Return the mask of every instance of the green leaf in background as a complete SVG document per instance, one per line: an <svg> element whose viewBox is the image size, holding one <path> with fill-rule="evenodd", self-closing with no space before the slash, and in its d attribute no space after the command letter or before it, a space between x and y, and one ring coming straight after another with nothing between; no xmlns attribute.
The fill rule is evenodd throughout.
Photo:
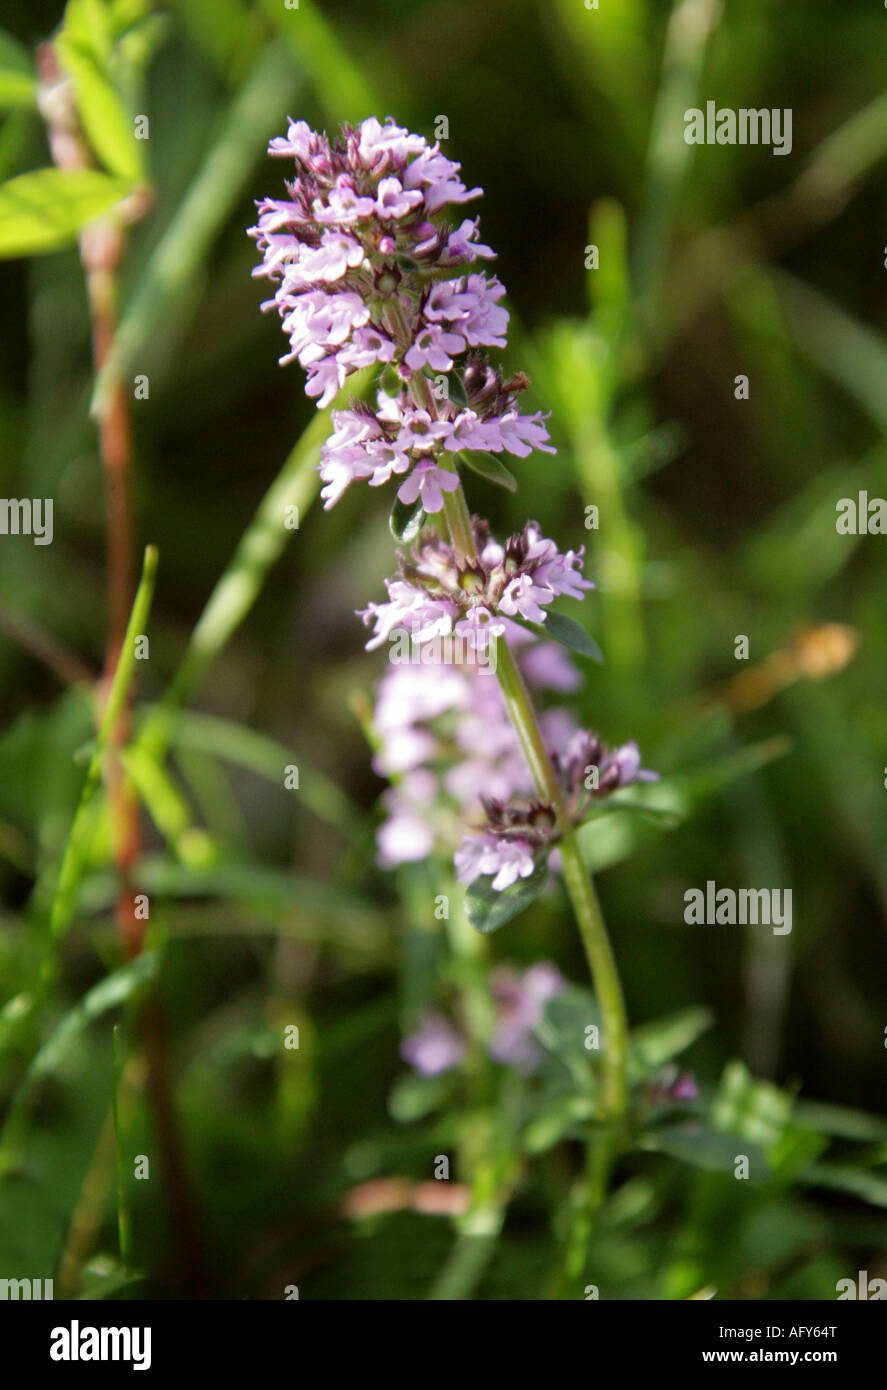
<svg viewBox="0 0 887 1390"><path fill-rule="evenodd" d="M702 1006L695 1006L645 1024L632 1031L630 1043L635 1061L646 1071L655 1070L688 1048L711 1027L714 1021L712 1010Z"/></svg>
<svg viewBox="0 0 887 1390"><path fill-rule="evenodd" d="M457 372L453 372L447 377L449 397L451 402L463 409L468 406L468 400L463 378L461 374Z"/></svg>
<svg viewBox="0 0 887 1390"><path fill-rule="evenodd" d="M278 127L274 112L285 108L296 96L296 81L289 56L280 46L270 45L261 53L230 106L211 147L155 246L141 280L125 306L113 344L96 383L91 410L98 415L111 388L147 348L163 325L180 312L189 290L222 226L242 196L247 175L259 158L269 135Z"/></svg>
<svg viewBox="0 0 887 1390"><path fill-rule="evenodd" d="M205 50L227 81L241 80L258 53L262 40L261 17L241 0L174 0L174 4L188 30Z"/></svg>
<svg viewBox="0 0 887 1390"><path fill-rule="evenodd" d="M782 1181L790 1180L803 1174L827 1146L827 1140L794 1120L794 1096L769 1082L755 1079L741 1061L730 1062L725 1069L711 1109L712 1124L716 1129L729 1132L751 1142L763 1152L772 1171Z"/></svg>
<svg viewBox="0 0 887 1390"><path fill-rule="evenodd" d="M202 713L182 710L170 722L170 742L172 747L204 754L221 761L228 761L274 783L284 796L282 776L287 764L296 764L300 770L299 801L318 816L347 836L356 834L360 824L360 812L354 801L298 751L243 725Z"/></svg>
<svg viewBox="0 0 887 1390"><path fill-rule="evenodd" d="M285 39L300 70L310 76L330 118L335 121L349 120L355 122L373 114L384 120L383 111L367 72L369 64L355 62L337 37L342 25L335 25L325 17L319 5L310 0L300 0L299 9L289 9L279 0L261 0L269 20ZM392 100L390 83L386 81L380 85L386 94L384 101L386 111ZM373 76L378 77L378 64L373 62Z"/></svg>
<svg viewBox="0 0 887 1390"><path fill-rule="evenodd" d="M158 962L157 953L143 952L140 956L108 975L90 990L61 1020L32 1060L17 1090L6 1117L0 1141L0 1172L4 1171L14 1157L16 1139L19 1132L24 1105L35 1083L57 1071L71 1054L73 1044L94 1020L127 1001L135 991L156 977Z"/></svg>
<svg viewBox="0 0 887 1390"><path fill-rule="evenodd" d="M607 795L592 803L582 823L621 811L633 812L659 823L661 829L673 829L681 824L685 818L672 806L656 804L655 795L651 796L647 788L641 783L630 788Z"/></svg>
<svg viewBox="0 0 887 1390"><path fill-rule="evenodd" d="M78 115L92 149L109 171L133 184L142 182L145 176L141 142L135 138L133 118L127 110L97 52L86 44L78 32L72 32L66 27L55 42L61 64L73 81Z"/></svg>
<svg viewBox="0 0 887 1390"><path fill-rule="evenodd" d="M547 864L540 864L528 878L519 879L509 887L500 892L493 889L491 876L478 877L469 887L466 894L466 912L471 925L484 935L496 931L537 898L546 885L548 878Z"/></svg>
<svg viewBox="0 0 887 1390"><path fill-rule="evenodd" d="M119 1100L121 1085L121 1069L119 1057L119 1026L115 1024L112 1030L112 1114L114 1139L118 1218L118 1236L120 1256L124 1268L130 1263L131 1239L131 1218L126 1183L127 1170L121 1139L120 1112Z"/></svg>
<svg viewBox="0 0 887 1390"><path fill-rule="evenodd" d="M545 634L562 645L600 664L604 664L604 656L599 646L578 622L557 612L548 612L543 627Z"/></svg>
<svg viewBox="0 0 887 1390"><path fill-rule="evenodd" d="M610 341L616 343L630 316L631 294L627 249L627 221L625 211L617 201L606 198L598 201L592 209L589 225L590 244L597 246L600 259L597 271L587 277L588 293L595 326Z"/></svg>
<svg viewBox="0 0 887 1390"><path fill-rule="evenodd" d="M727 1133L709 1127L696 1120L684 1124L671 1125L651 1132L643 1137L639 1145L643 1150L662 1153L695 1167L734 1174L737 1157L743 1155L749 1160L749 1180L762 1179L770 1174L765 1155L743 1135Z"/></svg>
<svg viewBox="0 0 887 1390"><path fill-rule="evenodd" d="M410 544L420 532L425 518L425 514L421 503L407 504L402 502L395 496L389 517L389 528L394 539L399 544Z"/></svg>
<svg viewBox="0 0 887 1390"><path fill-rule="evenodd" d="M596 1111L595 1100L589 1094L569 1094L555 1097L540 1108L524 1130L523 1141L526 1151L533 1155L545 1152L561 1140L570 1136L576 1127L594 1118Z"/></svg>
<svg viewBox="0 0 887 1390"><path fill-rule="evenodd" d="M4 32L0 30L0 109L8 109L23 106L34 106L36 101L36 81L32 56L21 44Z"/></svg>
<svg viewBox="0 0 887 1390"><path fill-rule="evenodd" d="M676 820L687 819L724 790L735 780L754 771L786 753L791 747L790 740L777 736L697 767L685 773L669 775L657 783L632 788L632 801L645 803L645 809L662 813L671 812ZM650 823L652 816L632 817L605 815L593 817L580 827L579 834L583 854L591 871L596 872L622 861L635 853L667 824L667 815L657 816L660 824L654 828Z"/></svg>
<svg viewBox="0 0 887 1390"><path fill-rule="evenodd" d="M120 94L113 74L115 60L119 68L119 55L114 47L115 17L101 0L68 0L62 28L55 41L55 47L62 67L72 80L79 119L92 149L109 171L136 184L144 181L145 176L142 143L135 138L133 117ZM150 46L145 51L146 58L151 52Z"/></svg>
<svg viewBox="0 0 887 1390"><path fill-rule="evenodd" d="M821 1187L859 1197L870 1204L878 1207L887 1208L887 1176L875 1174L846 1165L815 1164L799 1175L799 1181L806 1186Z"/></svg>
<svg viewBox="0 0 887 1390"><path fill-rule="evenodd" d="M796 1106L795 1117L799 1123L806 1125L820 1133L864 1143L881 1143L887 1141L887 1119L841 1106L813 1101L799 1101Z"/></svg>
<svg viewBox="0 0 887 1390"><path fill-rule="evenodd" d="M91 169L69 170L46 168L20 175L0 186L0 257L18 257L56 250L71 243L86 224L115 205L132 189L128 182Z"/></svg>
<svg viewBox="0 0 887 1390"><path fill-rule="evenodd" d="M511 619L542 640L553 640L599 664L604 664L604 656L597 644L579 623L561 614L549 611L546 615L544 625L515 617Z"/></svg>
<svg viewBox="0 0 887 1390"><path fill-rule="evenodd" d="M390 1115L400 1123L411 1123L427 1116L451 1099L455 1088L457 1073L448 1072L441 1075L430 1077L407 1073L397 1079L391 1091L388 1104Z"/></svg>
<svg viewBox="0 0 887 1390"><path fill-rule="evenodd" d="M601 1058L606 1050L606 1038L602 1031L600 1010L592 993L584 988L569 986L563 993L547 1000L542 1018L533 1031L548 1053L568 1070L577 1089L584 1095L594 1092L595 1076L592 1064ZM597 1047L589 1046L596 1041Z"/></svg>
<svg viewBox="0 0 887 1390"><path fill-rule="evenodd" d="M470 451L466 450L460 452L459 457L469 469L486 480L503 487L512 492L516 491L517 482L514 476L504 464L494 455L485 451Z"/></svg>
<svg viewBox="0 0 887 1390"><path fill-rule="evenodd" d="M794 1180L802 1174L827 1146L827 1140L794 1120L794 1095L768 1082L755 1079L742 1062L737 1060L726 1065L711 1108L711 1121L714 1128L749 1142L762 1151L772 1172L781 1182Z"/></svg>

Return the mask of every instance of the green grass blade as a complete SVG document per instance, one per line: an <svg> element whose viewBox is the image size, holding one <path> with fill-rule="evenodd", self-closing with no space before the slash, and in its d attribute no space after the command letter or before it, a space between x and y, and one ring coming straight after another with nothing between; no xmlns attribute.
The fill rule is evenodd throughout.
<svg viewBox="0 0 887 1390"><path fill-rule="evenodd" d="M99 414L110 386L129 369L160 326L186 297L188 290L213 241L242 196L246 177L264 152L265 141L280 124L280 116L296 93L297 83L291 59L281 44L266 48L232 104L217 139L151 257L137 291L123 313L112 347L96 383L91 406L92 414Z"/></svg>
<svg viewBox="0 0 887 1390"><path fill-rule="evenodd" d="M112 1031L112 1108L114 1135L117 1196L119 1252L122 1264L126 1269L131 1266L131 1220L126 1189L125 1171L121 1142L119 1112L119 1094L121 1079L118 1046L119 1026L115 1024Z"/></svg>
<svg viewBox="0 0 887 1390"><path fill-rule="evenodd" d="M145 632L153 595L158 558L156 547L148 546L145 552L142 575L134 601L126 633L111 688L61 865L57 889L50 913L50 928L52 937L58 937L68 925L73 914L76 892L82 872L86 817L91 802L100 784L103 754L127 700L135 666L135 637Z"/></svg>

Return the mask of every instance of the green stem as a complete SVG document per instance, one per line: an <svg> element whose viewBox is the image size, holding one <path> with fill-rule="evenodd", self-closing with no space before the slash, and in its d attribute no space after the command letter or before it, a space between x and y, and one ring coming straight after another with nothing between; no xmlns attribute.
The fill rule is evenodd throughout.
<svg viewBox="0 0 887 1390"><path fill-rule="evenodd" d="M605 1197L617 1148L612 1135L606 1128L599 1128L592 1136L587 1146L584 1176L571 1195L572 1219L569 1225L562 1273L556 1287L556 1296L570 1296L583 1276L596 1213Z"/></svg>
<svg viewBox="0 0 887 1390"><path fill-rule="evenodd" d="M136 594L97 737L94 745L80 799L70 831L59 874L58 884L50 915L51 936L56 939L67 927L72 916L84 858L84 838L89 806L100 784L104 755L127 700L135 666L135 639L144 633L153 596L158 554L155 546L148 546L145 551L141 581Z"/></svg>
<svg viewBox="0 0 887 1390"><path fill-rule="evenodd" d="M595 1214L605 1197L619 1141L619 1125L628 1104L627 1066L628 1024L619 974L593 882L583 860L576 833L568 818L561 791L548 756L522 675L506 642L497 643L497 672L505 702L538 790L554 807L561 836L560 847L564 880L573 907L601 1011L604 1035L601 1090L602 1123L595 1128L588 1142L585 1173L572 1198L573 1218L570 1224L560 1289L568 1294L583 1277Z"/></svg>
<svg viewBox="0 0 887 1390"><path fill-rule="evenodd" d="M569 819L563 795L549 757L524 680L506 640L497 640L497 675L506 706L539 794L552 805L557 819L565 885L572 902L602 1014L604 1038L602 1099L605 1115L610 1120L620 1118L627 1106L627 1063L628 1025L620 978L593 883L583 860L575 831ZM467 505L461 483L458 489L445 495L445 514L450 525L452 542L459 558L473 558L473 544Z"/></svg>
<svg viewBox="0 0 887 1390"><path fill-rule="evenodd" d="M592 880L584 863L578 841L521 672L505 639L496 641L497 674L504 701L540 797L549 802L555 812L565 885L572 903L601 1011L604 1033L601 1094L603 1122L589 1142L585 1177L579 1193L580 1210L570 1232L564 1275L572 1283L582 1274L595 1211L605 1196L618 1139L618 1127L628 1104L627 1064L628 1024L619 974ZM453 491L444 494L444 511L457 559L474 560L474 541L466 498L461 484ZM418 372L409 384L414 401L435 416L435 401L425 376ZM392 306L392 323L402 333L403 325L399 308Z"/></svg>
<svg viewBox="0 0 887 1390"><path fill-rule="evenodd" d="M474 541L470 515L461 483L455 491L443 493L444 512L453 545L460 557L474 558Z"/></svg>
<svg viewBox="0 0 887 1390"><path fill-rule="evenodd" d="M594 1132L588 1144L585 1174L573 1197L574 1215L568 1236L561 1288L569 1291L582 1279L595 1213L605 1197L617 1148L619 1124L628 1105L627 1061L628 1045L628 1023L620 978L592 879L587 869L522 674L505 639L496 643L497 673L503 697L539 795L552 805L557 819L564 880L573 907L601 1011L604 1034L601 1093L603 1122ZM445 494L445 511L454 547L460 558L473 558L473 540L465 494L461 486L456 491Z"/></svg>
<svg viewBox="0 0 887 1390"><path fill-rule="evenodd" d="M554 808L560 833L560 847L565 884L573 906L601 1009L605 1038L602 1093L604 1111L609 1118L621 1117L627 1105L626 1063L628 1026L619 975L593 883L582 858L575 830L570 823L561 791L545 746L525 683L512 653L506 642L497 642L497 673L504 700L538 791Z"/></svg>

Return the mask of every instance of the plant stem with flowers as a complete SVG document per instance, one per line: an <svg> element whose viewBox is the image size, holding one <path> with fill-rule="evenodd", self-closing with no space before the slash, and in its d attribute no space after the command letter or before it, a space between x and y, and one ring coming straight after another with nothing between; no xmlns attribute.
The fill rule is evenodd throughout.
<svg viewBox="0 0 887 1390"><path fill-rule="evenodd" d="M576 729L564 744L550 738L537 716L513 645L526 645L527 631L587 650L591 642L574 623L547 610L558 595L580 598L592 584L582 577L583 551L560 553L532 522L501 545L469 510L459 472L460 464L514 485L498 455L554 452L541 414L521 414L517 400L529 382L521 374L505 381L484 350L505 347L508 313L499 303L505 287L470 266L495 254L479 241L477 218L452 227L444 212L481 194L465 188L456 165L422 137L372 117L332 140L295 120L268 153L295 159L297 174L285 200L263 199L253 230L263 255L256 272L277 285L264 307L277 309L291 347L281 362L297 358L308 374L306 392L322 406L329 404L353 371L376 365L380 382L375 407L358 402L333 413L334 431L321 451L322 498L329 509L356 479L377 487L399 478L391 531L414 549L399 551L399 574L386 582L389 598L362 611L364 622L375 626L368 650L406 631L417 648L450 637L463 640L479 665L494 650L502 705L513 727L526 768L504 784L504 797L481 784L470 807L470 824L454 857L459 880L468 887L468 915L481 931L502 923L544 885L549 858L556 849L593 978L604 1030L598 1117L564 1271L571 1281L582 1275L593 1210L605 1194L619 1129L628 1106L627 1019L619 976L591 877L583 860L576 831L602 796L646 778L635 743L608 751L595 735ZM383 863L425 858L434 837L400 809L386 831ZM443 513L444 534L423 526L427 516ZM411 771L422 774L419 761L402 753Z"/></svg>

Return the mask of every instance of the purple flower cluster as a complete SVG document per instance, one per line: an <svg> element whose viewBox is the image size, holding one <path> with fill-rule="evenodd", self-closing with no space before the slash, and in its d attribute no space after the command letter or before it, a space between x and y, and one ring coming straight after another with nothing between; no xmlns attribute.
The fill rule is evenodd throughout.
<svg viewBox="0 0 887 1390"><path fill-rule="evenodd" d="M435 514L443 508L442 492L456 490L459 475L442 463L443 455L469 450L510 453L524 457L537 448L552 452L540 414L522 415L511 405L500 415L485 416L469 406L460 408L429 393L428 409L415 404L406 392L390 395L379 389L375 412L363 405L333 412L334 432L321 450L320 470L324 485L321 494L327 509L338 500L352 481L367 480L370 486L381 486L394 475L407 475L398 490L398 499L409 506L419 501L426 513Z"/></svg>
<svg viewBox="0 0 887 1390"><path fill-rule="evenodd" d="M491 539L486 523L473 519L476 560L460 562L451 543L428 531L409 556L399 555L400 576L387 582L388 602L370 605L360 613L366 625L374 623L374 631L366 649L373 649L386 642L394 631L407 630L417 643L452 633L484 644L489 637L504 634L506 618L544 623L546 606L559 596L584 598L584 591L595 586L581 575L585 550L559 552L554 542L542 537L536 522L528 522L521 533L511 537L504 546Z"/></svg>
<svg viewBox="0 0 887 1390"><path fill-rule="evenodd" d="M636 742L632 741L610 750L595 733L582 730L575 734L563 753L555 753L552 759L556 772L563 787L568 807L573 818L580 821L593 801L634 783L658 781L658 774L642 768L640 751Z"/></svg>
<svg viewBox="0 0 887 1390"><path fill-rule="evenodd" d="M355 479L378 487L397 477L399 502L434 515L460 484L452 457L470 450L526 457L535 449L553 452L541 413L521 414L516 402L529 383L522 373L505 380L484 350L505 347L508 321L502 282L476 268L495 253L479 240L478 219L447 220L447 212L481 195L462 184L459 167L418 134L372 116L333 139L291 119L286 136L271 140L268 153L294 159L297 171L284 199L264 199L252 231L263 257L254 273L275 283L274 295L263 307L277 309L290 347L282 362L296 358L307 372L306 393L326 408L355 370L376 367L380 376L374 404L359 402L332 412L332 432L321 452L322 498L330 508ZM379 690L377 770L393 780L378 846L383 864L422 859L440 839L456 846L467 822L476 828L456 849L455 862L462 883L487 875L499 891L530 875L558 841L557 817L546 803L532 802L529 773L497 687L466 670L423 660L422 666L394 667ZM386 582L388 601L370 604L360 615L373 630L368 650L406 632L417 648L454 636L476 653L485 652L489 638L504 636L544 684L559 662L558 678L567 689L569 662L529 643L522 623L545 624L547 607L560 595L580 599L593 584L583 577L584 550L560 552L532 521L502 545L474 518L471 557L432 531L425 533L409 555L399 554L399 574ZM646 776L635 744L607 752L595 736L578 731L565 711L550 711L541 724L571 821L579 823L595 798ZM587 782L590 763L598 779Z"/></svg>
<svg viewBox="0 0 887 1390"><path fill-rule="evenodd" d="M378 392L375 410L363 405L333 413L334 431L321 453L324 506L332 506L352 480L363 479L375 487L404 474L397 497L408 505L418 501L429 514L442 510L442 492L458 486L445 456L465 449L528 455L534 448L552 451L541 414L520 415L516 397L527 384L523 376L505 383L477 349L505 347L509 314L499 302L506 290L499 280L476 270L453 273L495 253L478 240L478 220L464 219L454 228L444 217L445 210L481 196L479 187L468 191L459 178L460 167L419 135L371 117L332 140L311 130L304 121L290 122L287 135L271 140L268 153L295 159L297 176L287 187L288 198L260 201L257 225L250 229L263 255L254 273L276 282L275 295L262 306L277 309L291 349L280 362L297 359L307 373L306 393L322 408L331 403L351 372L373 366L392 369L395 393ZM451 392L433 388L427 374L449 374L459 359L463 369Z"/></svg>
<svg viewBox="0 0 887 1390"><path fill-rule="evenodd" d="M532 794L532 780L498 686L476 668L437 661L425 665L389 665L377 688L373 728L379 743L373 766L377 773L392 782L381 798L387 816L377 832L378 858L383 868L425 859L434 851L453 854L467 825L484 819L483 797L506 799ZM576 689L582 680L561 647L551 643L535 643L526 631L509 623L507 637L529 687L535 690L547 689L566 693ZM549 750L565 749L577 726L566 710L556 707L540 714L540 725Z"/></svg>
<svg viewBox="0 0 887 1390"><path fill-rule="evenodd" d="M454 858L459 881L467 885L479 877L491 876L493 890L503 891L521 878L528 878L557 844L558 830L554 810L548 803L514 796L507 801L484 797L485 824L463 838ZM613 750L607 749L596 734L577 729L563 750L551 752L552 763L561 785L567 815L572 824L582 824L594 800L639 781L658 781L658 774L641 768L639 747L633 741Z"/></svg>
<svg viewBox="0 0 887 1390"><path fill-rule="evenodd" d="M454 857L458 880L467 885L482 876L492 876L492 889L503 892L520 878L529 877L556 842L556 823L552 808L545 802L512 798L507 803L484 797L486 822L480 831L464 837Z"/></svg>
<svg viewBox="0 0 887 1390"><path fill-rule="evenodd" d="M535 1031L542 1020L547 1001L564 993L567 983L553 964L544 961L537 963L522 973L509 966L502 966L492 971L489 980L490 993L494 1004L494 1025L486 1047L494 1060L526 1074L538 1067L542 1052L535 1038ZM467 1041L463 1032L440 1013L427 1015L416 1030L405 1038L401 1046L401 1056L415 1071L426 1076L439 1075L459 1065L467 1049Z"/></svg>

